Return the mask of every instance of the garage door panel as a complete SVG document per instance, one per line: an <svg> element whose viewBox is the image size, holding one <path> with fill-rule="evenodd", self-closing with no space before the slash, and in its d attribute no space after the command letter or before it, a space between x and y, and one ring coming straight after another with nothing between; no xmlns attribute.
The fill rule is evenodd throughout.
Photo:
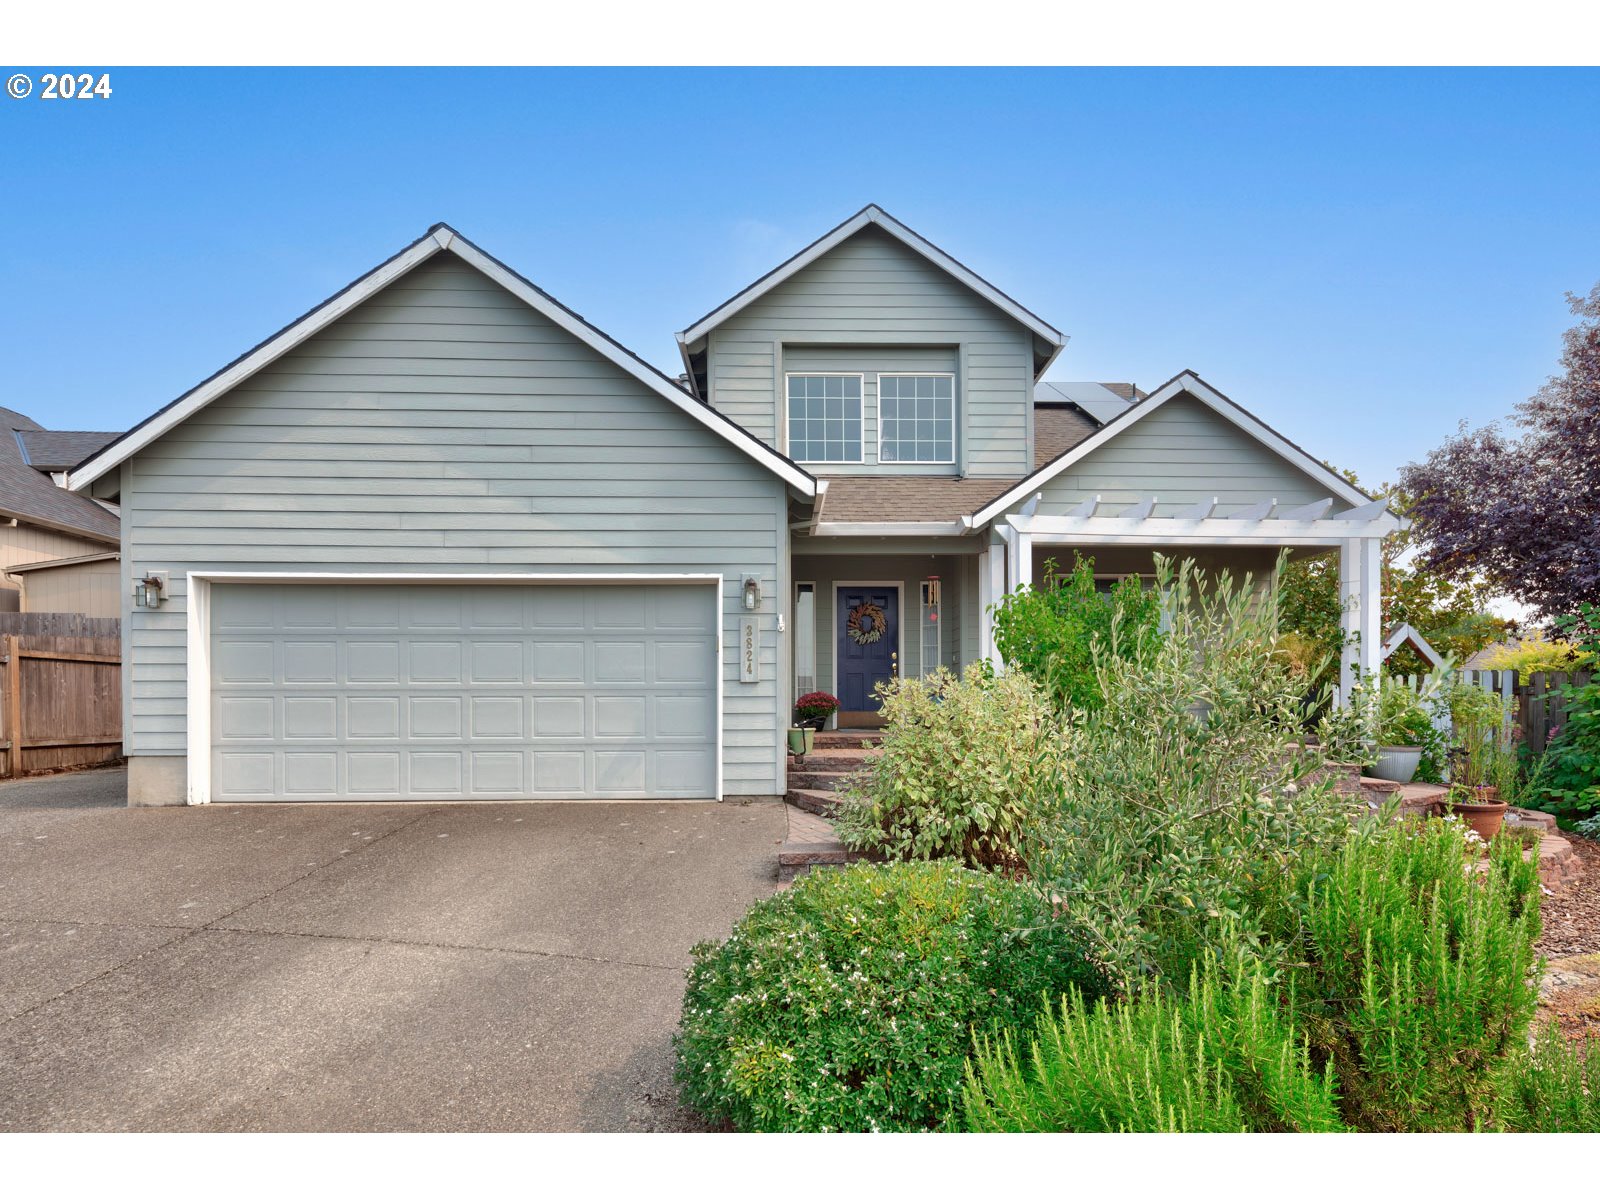
<svg viewBox="0 0 1600 1200"><path fill-rule="evenodd" d="M281 700L282 722L282 737L287 741L310 739L336 740L340 737L339 720L339 703L336 697L287 697Z"/></svg>
<svg viewBox="0 0 1600 1200"><path fill-rule="evenodd" d="M276 716L277 705L272 697L229 696L217 703L216 725L218 734L230 741L258 740L274 740L278 735Z"/></svg>
<svg viewBox="0 0 1600 1200"><path fill-rule="evenodd" d="M525 681L525 647L521 641L488 641L474 640L469 646L470 682L474 684L521 683Z"/></svg>
<svg viewBox="0 0 1600 1200"><path fill-rule="evenodd" d="M715 787L716 619L710 587L618 586L334 585L217 585L212 595L213 787L218 800L672 797L713 795Z"/></svg>
<svg viewBox="0 0 1600 1200"><path fill-rule="evenodd" d="M349 642L345 648L345 681L351 683L398 685L400 681L400 644L394 641L368 642Z"/></svg>
<svg viewBox="0 0 1600 1200"><path fill-rule="evenodd" d="M352 796L363 798L396 795L401 789L401 755L396 751L368 752L349 752L346 757L347 790Z"/></svg>

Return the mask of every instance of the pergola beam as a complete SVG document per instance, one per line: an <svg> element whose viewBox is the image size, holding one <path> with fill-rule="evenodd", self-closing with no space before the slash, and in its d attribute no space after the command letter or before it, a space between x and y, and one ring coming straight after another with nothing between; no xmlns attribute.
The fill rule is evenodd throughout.
<svg viewBox="0 0 1600 1200"><path fill-rule="evenodd" d="M1100 544L1160 545L1167 544L1333 546L1355 539L1386 536L1401 528L1400 520L1388 512L1360 523L1331 517L1308 520L1277 518L1241 519L1237 517L1208 517L1038 516L1030 517L1010 516L1001 523L1042 543L1093 541Z"/></svg>

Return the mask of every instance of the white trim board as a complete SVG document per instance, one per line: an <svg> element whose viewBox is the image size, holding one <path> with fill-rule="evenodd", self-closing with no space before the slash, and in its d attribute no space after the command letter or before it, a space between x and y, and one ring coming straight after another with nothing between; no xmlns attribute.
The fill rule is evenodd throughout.
<svg viewBox="0 0 1600 1200"><path fill-rule="evenodd" d="M710 587L715 608L715 801L724 799L725 705L725 647L727 618L724 613L725 576L718 574L571 573L549 574L415 573L263 572L187 571L186 624L186 804L198 805L211 803L211 585L216 584L296 584L379 585L400 583L450 585L504 584L508 586L670 584ZM125 640L132 622L123 622Z"/></svg>
<svg viewBox="0 0 1600 1200"><path fill-rule="evenodd" d="M391 258L178 399L68 473L67 487L79 492L222 395L296 347L437 254L448 250L696 421L772 471L807 499L815 495L815 477L688 393L580 317L447 226L441 224Z"/></svg>
<svg viewBox="0 0 1600 1200"><path fill-rule="evenodd" d="M1078 462L1178 396L1189 395L1325 487L1336 497L1354 506L1368 505L1374 499L1315 459L1189 371L1184 371L1049 463L1044 465L968 518L969 527L981 527L1025 499Z"/></svg>
<svg viewBox="0 0 1600 1200"><path fill-rule="evenodd" d="M867 226L877 226L1018 322L1059 352L1067 340L1064 335L926 239L872 203L677 335L677 340L684 351L730 317L775 288Z"/></svg>

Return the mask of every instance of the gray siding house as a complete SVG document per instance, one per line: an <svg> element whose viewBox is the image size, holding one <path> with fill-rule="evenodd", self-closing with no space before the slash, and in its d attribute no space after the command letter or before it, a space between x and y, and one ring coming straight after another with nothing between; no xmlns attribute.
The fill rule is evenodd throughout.
<svg viewBox="0 0 1600 1200"><path fill-rule="evenodd" d="M423 237L70 471L69 488L120 507L131 804L318 800L669 799L781 794L787 729L797 695L819 688L839 695L843 725L875 723L879 682L995 657L989 609L1008 590L1031 585L1046 558L1083 550L1104 574L1148 573L1155 551L1266 573L1278 547L1341 547L1353 672L1377 654L1377 544L1397 518L1188 371L1157 388L1040 382L1066 338L1008 296L875 206L865 209L679 334L686 375L667 377L445 225Z"/></svg>

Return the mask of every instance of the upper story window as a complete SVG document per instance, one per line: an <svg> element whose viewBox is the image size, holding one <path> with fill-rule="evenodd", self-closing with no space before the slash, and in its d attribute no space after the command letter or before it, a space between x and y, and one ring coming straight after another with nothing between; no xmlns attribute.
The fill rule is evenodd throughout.
<svg viewBox="0 0 1600 1200"><path fill-rule="evenodd" d="M787 378L788 430L788 452L798 462L825 462L858 463L862 461L862 404L863 376L859 374L791 374Z"/></svg>
<svg viewBox="0 0 1600 1200"><path fill-rule="evenodd" d="M881 463L944 464L954 463L954 376L947 374L880 374L878 379L879 439L878 459Z"/></svg>

